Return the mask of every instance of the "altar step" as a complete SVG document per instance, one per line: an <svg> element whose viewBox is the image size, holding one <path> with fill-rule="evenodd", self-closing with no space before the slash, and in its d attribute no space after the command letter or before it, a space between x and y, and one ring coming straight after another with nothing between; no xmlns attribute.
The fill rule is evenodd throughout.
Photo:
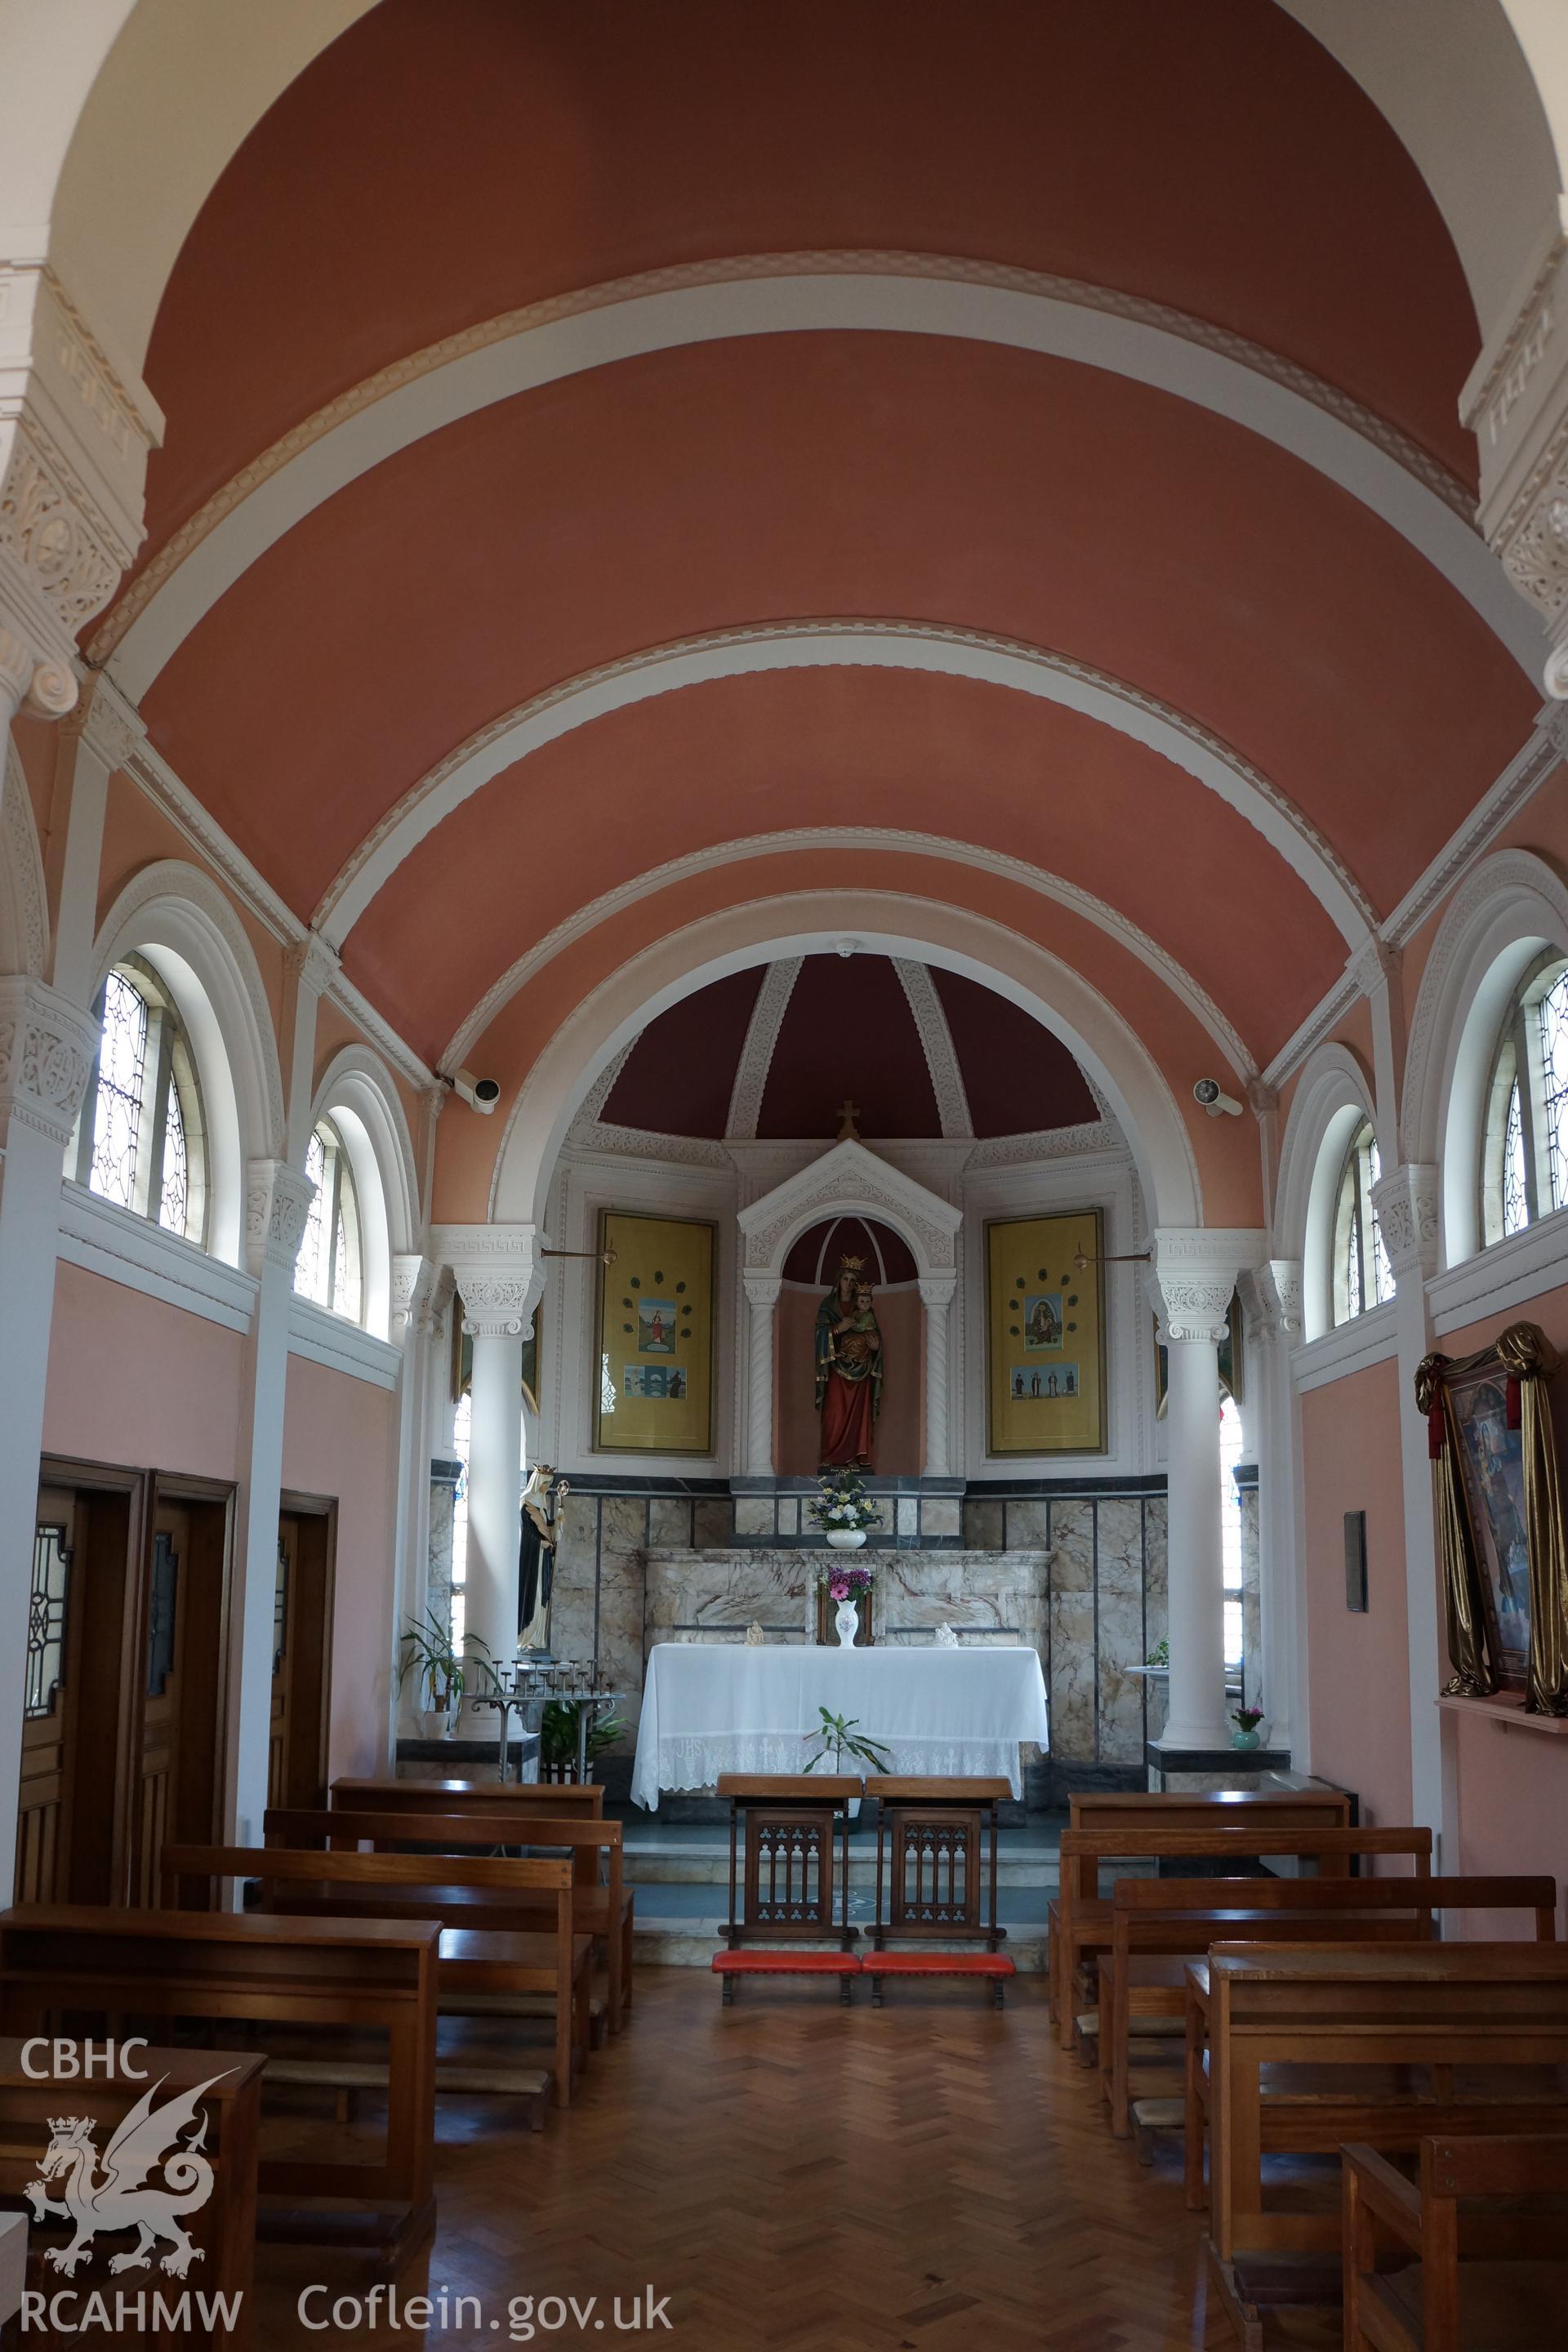
<svg viewBox="0 0 1568 2352"><path fill-rule="evenodd" d="M720 1943L728 1906L729 1845L727 1830L703 1825L651 1823L636 1814L626 1822L625 1866L627 1881L636 1890L636 1958L641 1965L708 1968ZM1046 1965L1046 1914L1059 1885L1056 1839L1060 1823L1032 1822L1027 1832L1003 1832L998 1853L998 1918L1006 1932L1005 1948L1021 1973L1043 1972ZM851 1922L863 1929L869 1927L875 1911L875 1839L858 1835L852 1841L850 1868ZM833 1940L805 1948L834 1949ZM960 1950L973 1948L956 1944L933 1948Z"/></svg>

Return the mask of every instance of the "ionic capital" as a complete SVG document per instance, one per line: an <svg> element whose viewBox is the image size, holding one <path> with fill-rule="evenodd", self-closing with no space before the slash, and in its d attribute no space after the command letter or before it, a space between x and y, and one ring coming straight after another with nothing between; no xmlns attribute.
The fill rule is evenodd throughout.
<svg viewBox="0 0 1568 2352"><path fill-rule="evenodd" d="M744 1270L742 1276L744 1292L749 1304L753 1310L773 1310L782 1290L782 1278L776 1276Z"/></svg>
<svg viewBox="0 0 1568 2352"><path fill-rule="evenodd" d="M1216 1344L1226 1336L1231 1301L1241 1269L1257 1264L1263 1255L1264 1235L1249 1229L1157 1228L1152 1237L1149 1283L1152 1300L1167 1342L1205 1341Z"/></svg>
<svg viewBox="0 0 1568 2352"><path fill-rule="evenodd" d="M545 1269L538 1255L546 1237L534 1225L438 1225L432 1233L432 1250L450 1268L463 1306L463 1331L473 1337L530 1336L535 1309L544 1286Z"/></svg>

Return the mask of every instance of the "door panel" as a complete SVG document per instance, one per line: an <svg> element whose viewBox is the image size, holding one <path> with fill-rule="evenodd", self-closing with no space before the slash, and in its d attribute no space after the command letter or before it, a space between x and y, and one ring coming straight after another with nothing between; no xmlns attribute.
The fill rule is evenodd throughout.
<svg viewBox="0 0 1568 2352"><path fill-rule="evenodd" d="M336 1505L323 1499L298 1497L280 1515L273 1673L268 1802L309 1810L326 1802L327 1751Z"/></svg>
<svg viewBox="0 0 1568 2352"><path fill-rule="evenodd" d="M76 1496L68 1490L40 1488L35 1539L26 1653L16 1896L20 1903L63 1900L68 1880L71 1701L75 1693L68 1671L73 1579L79 1556Z"/></svg>

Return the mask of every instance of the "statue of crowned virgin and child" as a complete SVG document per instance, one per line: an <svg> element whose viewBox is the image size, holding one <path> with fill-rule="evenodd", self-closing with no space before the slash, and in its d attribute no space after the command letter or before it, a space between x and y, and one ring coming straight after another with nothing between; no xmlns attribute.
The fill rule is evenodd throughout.
<svg viewBox="0 0 1568 2352"><path fill-rule="evenodd" d="M843 1256L835 1284L819 1307L816 1326L816 1398L820 1419L820 1467L870 1467L875 1423L880 1412L883 1376L883 1344L863 1258Z"/></svg>

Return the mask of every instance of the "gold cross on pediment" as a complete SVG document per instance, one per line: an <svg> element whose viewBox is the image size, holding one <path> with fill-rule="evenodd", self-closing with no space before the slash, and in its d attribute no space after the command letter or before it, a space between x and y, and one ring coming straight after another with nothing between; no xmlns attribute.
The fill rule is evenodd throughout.
<svg viewBox="0 0 1568 2352"><path fill-rule="evenodd" d="M860 1108L851 1097L847 1097L838 1108L841 1124L837 1140L859 1139L859 1131L856 1122L860 1114Z"/></svg>

